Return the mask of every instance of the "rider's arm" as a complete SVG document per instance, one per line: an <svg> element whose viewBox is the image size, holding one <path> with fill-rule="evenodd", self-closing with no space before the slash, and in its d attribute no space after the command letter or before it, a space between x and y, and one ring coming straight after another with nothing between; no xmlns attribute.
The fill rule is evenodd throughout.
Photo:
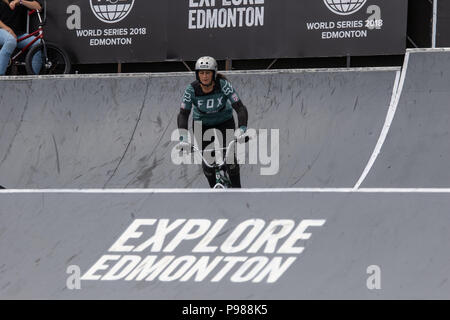
<svg viewBox="0 0 450 320"><path fill-rule="evenodd" d="M248 113L247 109L240 100L237 102L232 103L232 106L235 111L236 111L238 118L238 126L239 128L243 126L247 127L248 119Z"/></svg>
<svg viewBox="0 0 450 320"><path fill-rule="evenodd" d="M178 113L177 124L179 129L188 129L188 121L189 115L191 111L193 103L192 98L195 94L192 85L189 85L186 89L184 93L183 99L180 110L179 115Z"/></svg>
<svg viewBox="0 0 450 320"><path fill-rule="evenodd" d="M190 110L180 109L180 111L177 118L177 124L179 129L188 129L188 117L189 119Z"/></svg>
<svg viewBox="0 0 450 320"><path fill-rule="evenodd" d="M31 10L41 10L42 7L39 1L33 0L34 1L22 0L14 0L13 3L15 3L15 6L20 5L20 4Z"/></svg>
<svg viewBox="0 0 450 320"><path fill-rule="evenodd" d="M232 86L230 82L224 79L219 79L222 91L230 102L231 102L233 108L236 112L238 117L238 126L239 128L243 126L247 127L248 119L248 113L247 109L242 102L234 88Z"/></svg>

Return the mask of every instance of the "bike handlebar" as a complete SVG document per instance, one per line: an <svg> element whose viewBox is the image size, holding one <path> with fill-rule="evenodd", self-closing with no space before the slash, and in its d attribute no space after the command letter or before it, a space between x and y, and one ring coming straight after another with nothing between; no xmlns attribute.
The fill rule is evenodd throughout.
<svg viewBox="0 0 450 320"><path fill-rule="evenodd" d="M230 151L237 141L237 139L235 138L229 143L228 147L224 148L211 149L202 151L211 151L226 150L225 156L225 160L222 163L218 164L209 164L204 157L200 149L194 145L191 146L192 151L198 151L202 159L202 160L205 164L207 166L210 168L216 168L216 167L220 168L224 165L226 164L226 159L228 159L229 153Z"/></svg>
<svg viewBox="0 0 450 320"><path fill-rule="evenodd" d="M209 151L226 150L225 157L225 161L219 164L212 164L214 165L209 164L203 156L202 152L200 152L201 150L196 146L192 144L191 145L191 152L199 152L200 155L204 164L210 168L220 168L224 165L226 164L226 160L229 156L233 146L237 143L237 138L235 138L227 145L229 146L221 148L213 149L207 149L202 151Z"/></svg>
<svg viewBox="0 0 450 320"><path fill-rule="evenodd" d="M40 10L35 9L29 10L28 11L28 15L30 16L34 14L35 13L37 14L39 21L39 25L42 26L45 24L46 20L46 0L44 0ZM44 16L42 19L41 13L43 13L43 17Z"/></svg>

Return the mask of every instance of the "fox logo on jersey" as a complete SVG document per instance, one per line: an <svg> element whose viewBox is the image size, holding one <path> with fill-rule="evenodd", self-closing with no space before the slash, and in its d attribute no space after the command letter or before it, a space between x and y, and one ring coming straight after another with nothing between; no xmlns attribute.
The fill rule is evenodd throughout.
<svg viewBox="0 0 450 320"><path fill-rule="evenodd" d="M225 83L223 87L222 86L222 91L223 91L225 95L230 95L234 90L230 82L226 81L225 82Z"/></svg>
<svg viewBox="0 0 450 320"><path fill-rule="evenodd" d="M186 92L184 93L183 102L190 102L192 101L192 97L190 93L188 92Z"/></svg>

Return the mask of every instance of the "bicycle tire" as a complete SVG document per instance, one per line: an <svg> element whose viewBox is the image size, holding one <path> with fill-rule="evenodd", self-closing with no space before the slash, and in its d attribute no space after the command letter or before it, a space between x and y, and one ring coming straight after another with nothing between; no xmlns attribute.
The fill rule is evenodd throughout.
<svg viewBox="0 0 450 320"><path fill-rule="evenodd" d="M43 75L48 74L69 74L71 70L71 63L68 55L63 49L56 45L51 43L46 43L45 45L47 52L47 61L42 53L42 66L39 74ZM35 73L32 67L32 60L34 56L38 51L43 50L44 44L42 43L38 45L31 48L26 56L25 63L27 74L33 75L37 73Z"/></svg>

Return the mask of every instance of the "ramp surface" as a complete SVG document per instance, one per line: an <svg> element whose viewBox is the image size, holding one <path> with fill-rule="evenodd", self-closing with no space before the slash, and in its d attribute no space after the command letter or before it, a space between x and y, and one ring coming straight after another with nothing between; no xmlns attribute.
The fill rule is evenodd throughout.
<svg viewBox="0 0 450 320"><path fill-rule="evenodd" d="M434 50L412 50L408 52L404 70L405 78L395 117L386 140L375 164L362 187L378 187L441 188L450 186L450 138L449 134L450 124L450 51L442 49Z"/></svg>
<svg viewBox="0 0 450 320"><path fill-rule="evenodd" d="M446 299L450 296L448 243L450 242L449 194L366 193L262 192L256 193L225 191L201 193L153 192L136 194L74 193L0 194L0 262L0 298L55 299L329 299ZM129 263L116 268L117 278L104 278L122 258L143 260L149 256L156 257L153 273L150 265L142 269L143 279L125 280L138 267ZM73 274L67 271L70 266L78 267L83 277L95 265L93 274L99 279L81 281L79 289L70 290L66 284ZM323 226L310 226L304 230L304 235L297 232L291 242L293 248L304 248L303 252L280 251L302 220L323 221ZM279 259L279 267L290 259L295 260L269 282L269 274L258 281L260 274L275 258ZM380 290L370 290L367 284L372 272L367 271L370 266L380 267ZM164 236L156 231L162 219L168 219L172 231ZM207 264L197 273L183 279L202 257L207 257ZM129 248L113 251L111 246L131 228L134 233L128 233L121 245ZM169 246L189 223L194 223L183 233L191 235L177 245ZM236 259L236 264L218 280L214 281L227 265L226 259ZM151 223L130 227L137 219L156 219ZM155 267L156 263L165 257L172 257L171 263ZM226 220L222 228L211 231L219 220ZM153 237L157 239L141 250L136 249ZM238 272L247 260L252 261L242 273ZM103 256L110 259L102 262L105 268L100 268L98 263ZM224 245L234 238L231 250ZM199 250L198 245L205 236L207 240ZM251 247L258 243L263 244L252 251ZM282 224L270 227L274 220ZM246 221L247 227L236 231ZM260 237L271 242L257 242ZM178 225L172 225L177 219L182 219ZM287 228L290 223L296 224L292 229ZM214 259L223 259L214 265Z"/></svg>
<svg viewBox="0 0 450 320"><path fill-rule="evenodd" d="M152 75L109 77L75 77L20 80L1 80L0 123L0 183L8 188L165 188L208 187L199 165L174 165L170 154L175 144L171 138L184 89L192 80L193 74L177 75ZM269 167L258 158L258 164L242 164L242 184L246 187L352 187L359 178L380 134L391 101L398 69L373 69L375 70L281 71L246 73L233 73L227 74L249 110L249 128L262 129L273 130L279 130L279 155L273 163L273 175L261 175L261 169Z"/></svg>
<svg viewBox="0 0 450 320"><path fill-rule="evenodd" d="M175 143L171 141L183 89L192 79L192 74L0 79L0 184L10 189L0 191L0 299L26 298L31 299L360 299L449 299L450 262L448 252L450 217L450 145L448 141L450 88L450 50L407 51L401 77L398 69L303 71L238 72L227 74L250 111L250 127L257 129L279 129L279 173L271 176L260 175L261 165L242 165L242 185L262 189L209 190L199 165L174 165L170 156ZM79 289L74 289L71 280L81 278ZM23 188L64 188L59 190L27 190ZM374 290L374 271L379 286Z"/></svg>

